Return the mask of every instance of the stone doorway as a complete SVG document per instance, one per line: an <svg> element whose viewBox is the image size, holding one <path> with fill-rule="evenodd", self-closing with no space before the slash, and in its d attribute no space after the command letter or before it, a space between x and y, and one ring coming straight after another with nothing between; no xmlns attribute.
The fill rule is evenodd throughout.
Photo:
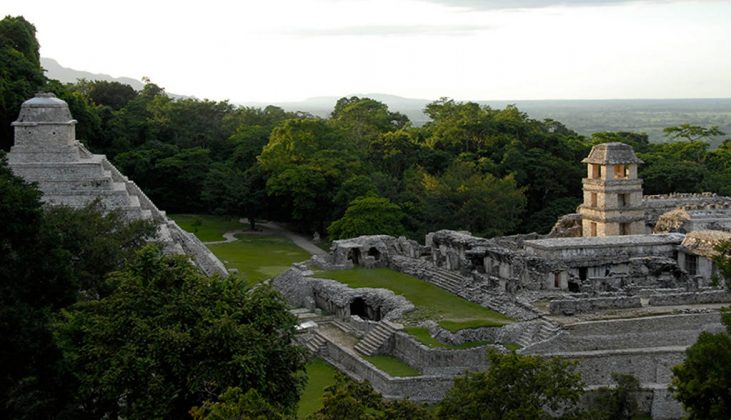
<svg viewBox="0 0 731 420"><path fill-rule="evenodd" d="M364 319L370 319L368 315L368 309L367 305L365 301L362 297L355 297L350 303L350 315L356 315Z"/></svg>
<svg viewBox="0 0 731 420"><path fill-rule="evenodd" d="M353 265L360 265L360 258L361 256L360 249L356 248L352 248L348 253L348 254L347 258L352 261Z"/></svg>

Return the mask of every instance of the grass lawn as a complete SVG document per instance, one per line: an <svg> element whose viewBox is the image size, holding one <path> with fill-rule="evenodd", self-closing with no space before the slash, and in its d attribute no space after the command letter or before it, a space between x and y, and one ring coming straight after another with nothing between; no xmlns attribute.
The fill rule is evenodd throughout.
<svg viewBox="0 0 731 420"><path fill-rule="evenodd" d="M238 240L230 243L210 245L208 247L220 260L225 261L228 268L235 268L239 270L239 275L246 280L250 285L273 277L289 269L292 263L307 260L311 255L286 238L275 236L237 235Z"/></svg>
<svg viewBox="0 0 731 420"><path fill-rule="evenodd" d="M241 229L247 229L248 225L241 224L236 217L225 216L205 215L177 214L174 215L170 214L168 216L174 220L181 228L196 235L202 241L213 241L224 240L223 233L234 230ZM201 223L197 226L193 226L196 220Z"/></svg>
<svg viewBox="0 0 731 420"><path fill-rule="evenodd" d="M373 356L367 356L363 358L379 369L393 377L419 376L421 373L398 358L388 355L377 355Z"/></svg>
<svg viewBox="0 0 731 420"><path fill-rule="evenodd" d="M513 321L504 315L486 308L457 296L436 286L412 276L407 275L387 268L369 269L363 268L317 272L318 277L336 280L355 288L368 287L388 289L399 295L403 296L416 306L416 310L406 315L409 320L418 320L431 319L436 321L444 328L453 332L466 328L489 327L502 326Z"/></svg>
<svg viewBox="0 0 731 420"><path fill-rule="evenodd" d="M403 330L425 345L432 348L462 349L467 349L482 346L488 343L484 341L469 342L458 345L452 345L443 343L430 335L427 328L417 327L408 327Z"/></svg>
<svg viewBox="0 0 731 420"><path fill-rule="evenodd" d="M298 407L297 418L305 418L317 411L322 407L322 403L321 398L325 389L335 383L335 377L336 369L327 363L320 359L314 359L306 365L306 370L308 377L308 382L301 396Z"/></svg>

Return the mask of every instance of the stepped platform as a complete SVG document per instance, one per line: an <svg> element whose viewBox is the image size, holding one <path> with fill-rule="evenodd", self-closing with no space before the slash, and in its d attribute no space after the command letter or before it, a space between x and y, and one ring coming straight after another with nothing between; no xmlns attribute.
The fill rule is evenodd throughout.
<svg viewBox="0 0 731 420"><path fill-rule="evenodd" d="M187 254L195 265L208 275L228 273L225 267L196 237L184 231L153 204L137 185L119 172L105 156L92 154L82 143L75 139L75 123L66 103L51 94L40 94L22 104L18 120L13 123L15 130L15 144L7 155L9 166L17 176L36 184L43 195L42 199L46 204L80 208L98 199L106 210L119 210L131 220L152 220L159 226L156 241L162 244L165 252L176 254Z"/></svg>

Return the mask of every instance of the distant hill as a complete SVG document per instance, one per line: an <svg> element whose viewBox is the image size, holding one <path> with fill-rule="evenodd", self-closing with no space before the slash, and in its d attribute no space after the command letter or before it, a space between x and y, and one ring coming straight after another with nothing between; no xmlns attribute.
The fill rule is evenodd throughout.
<svg viewBox="0 0 731 420"><path fill-rule="evenodd" d="M663 128L685 123L703 126L719 126L727 135L713 139L712 144L717 146L724 138L731 138L731 97L717 99L645 99L589 100L479 100L475 102L495 108L502 108L513 103L532 118L541 120L546 119L556 120L583 135L590 135L594 132L603 131L627 131L647 133L652 141L660 142L664 140ZM421 126L430 120L423 112L426 105L434 100L403 97L379 93L360 93L343 96L367 97L383 102L393 111L397 111L407 115L414 125ZM141 81L126 77L115 78L109 75L86 72L63 67L55 59L41 58L41 63L48 77L67 83L73 83L78 79L114 81L127 84L140 91L144 86ZM302 101L269 103L261 102L241 102L237 105L260 107L271 105L279 106L288 111L301 111L325 118L330 115L339 97L331 96L312 97ZM179 99L180 95L168 93L172 97Z"/></svg>
<svg viewBox="0 0 731 420"><path fill-rule="evenodd" d="M56 60L50 58L42 57L40 61L42 66L45 70L45 73L48 78L58 80L64 83L74 83L79 79L84 79L92 81L114 81L129 85L134 89L138 91L143 90L144 84L140 81L132 78L124 77L115 78L107 74L98 74L69 68L61 66Z"/></svg>

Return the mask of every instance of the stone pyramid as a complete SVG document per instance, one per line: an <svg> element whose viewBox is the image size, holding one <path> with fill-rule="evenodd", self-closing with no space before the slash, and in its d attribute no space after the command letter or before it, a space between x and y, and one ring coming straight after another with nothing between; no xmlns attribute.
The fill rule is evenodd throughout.
<svg viewBox="0 0 731 420"><path fill-rule="evenodd" d="M104 155L91 154L75 137L75 121L72 117L66 102L48 93L40 93L22 104L18 119L13 124L15 132L15 144L8 154L8 163L14 173L29 182L35 182L43 194L43 201L50 205L63 205L81 208L98 197L106 209L119 209L132 219L154 220L158 227L157 241L163 244L165 252L173 254L187 254L196 265L206 274L227 274L225 267L195 236L184 231L173 221L167 218L165 212L159 210L136 184L118 171Z"/></svg>

